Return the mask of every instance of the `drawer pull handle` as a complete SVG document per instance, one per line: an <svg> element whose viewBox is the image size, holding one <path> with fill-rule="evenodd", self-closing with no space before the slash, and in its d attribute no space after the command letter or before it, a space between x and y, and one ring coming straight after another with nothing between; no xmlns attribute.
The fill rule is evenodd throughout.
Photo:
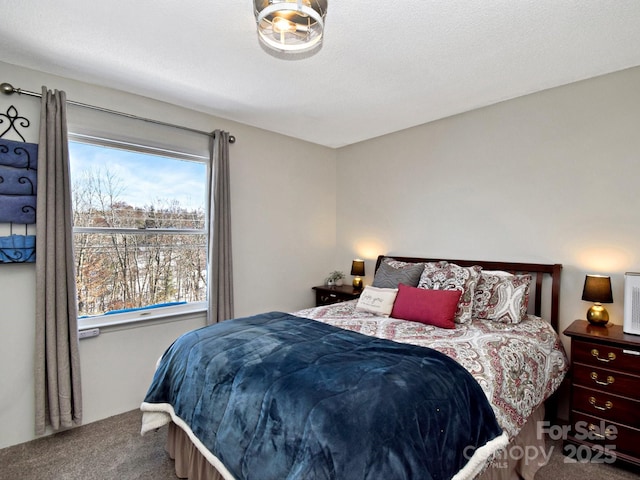
<svg viewBox="0 0 640 480"><path fill-rule="evenodd" d="M607 358L601 358L599 355L600 352L596 349L592 349L591 351L591 355L593 356L599 361L607 363L612 361L616 359L616 357L615 353L611 352L607 353Z"/></svg>
<svg viewBox="0 0 640 480"><path fill-rule="evenodd" d="M607 400L604 405L605 406L600 406L596 404L596 398L592 396L588 398L588 400L591 405L595 408L599 410L604 411L609 410L613 408L613 404L611 401Z"/></svg>
<svg viewBox="0 0 640 480"><path fill-rule="evenodd" d="M596 384L604 386L608 386L609 384L613 384L615 380L615 379L612 375L607 376L606 381L598 380L598 375L597 373L592 371L590 375L591 378Z"/></svg>
<svg viewBox="0 0 640 480"><path fill-rule="evenodd" d="M607 439L616 434L616 432L612 429L608 427L604 429L604 434L598 433L598 428L597 426L593 424L589 424L588 427L589 432L591 432L592 436L598 439Z"/></svg>

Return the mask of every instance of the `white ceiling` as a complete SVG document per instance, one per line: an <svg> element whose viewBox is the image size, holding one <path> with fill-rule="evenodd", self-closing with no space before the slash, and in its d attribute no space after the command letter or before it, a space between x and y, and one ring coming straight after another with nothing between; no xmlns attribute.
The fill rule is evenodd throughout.
<svg viewBox="0 0 640 480"><path fill-rule="evenodd" d="M147 96L331 147L343 146L533 92L640 65L640 0L329 0L324 42L321 51L308 58L287 61L267 54L257 41L252 0L114 0L98 2L83 0L0 0L0 61Z"/></svg>

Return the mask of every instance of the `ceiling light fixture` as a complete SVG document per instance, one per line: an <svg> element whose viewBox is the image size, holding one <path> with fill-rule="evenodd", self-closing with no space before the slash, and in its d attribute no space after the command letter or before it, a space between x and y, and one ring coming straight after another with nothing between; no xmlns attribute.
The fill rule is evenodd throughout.
<svg viewBox="0 0 640 480"><path fill-rule="evenodd" d="M327 8L327 0L254 0L254 12L256 17L258 34L260 41L269 48L282 53L299 53L313 51L320 47L324 31L324 24Z"/></svg>

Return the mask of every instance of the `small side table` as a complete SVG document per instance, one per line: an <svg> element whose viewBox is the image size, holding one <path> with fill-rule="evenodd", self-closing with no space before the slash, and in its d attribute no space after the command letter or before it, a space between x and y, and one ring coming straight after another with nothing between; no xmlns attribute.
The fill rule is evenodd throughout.
<svg viewBox="0 0 640 480"><path fill-rule="evenodd" d="M360 294L362 293L362 289L355 289L352 285L332 286L327 286L323 285L312 287L316 295L316 306L328 305L351 300L359 298Z"/></svg>
<svg viewBox="0 0 640 480"><path fill-rule="evenodd" d="M574 453L593 459L616 459L637 468L640 467L640 356L640 336L625 334L621 325L594 326L583 320L575 320L563 333L571 338L572 375L571 380L570 420L572 430L565 442L565 454ZM584 448L594 449L590 455Z"/></svg>

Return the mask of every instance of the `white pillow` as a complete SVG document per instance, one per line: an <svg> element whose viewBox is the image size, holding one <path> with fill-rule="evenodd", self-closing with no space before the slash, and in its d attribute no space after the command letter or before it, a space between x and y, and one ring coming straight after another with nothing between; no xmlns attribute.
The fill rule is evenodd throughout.
<svg viewBox="0 0 640 480"><path fill-rule="evenodd" d="M391 313L398 292L398 288L381 288L370 286L366 286L360 296L356 306L356 310L364 311L377 314L381 316L388 317Z"/></svg>

